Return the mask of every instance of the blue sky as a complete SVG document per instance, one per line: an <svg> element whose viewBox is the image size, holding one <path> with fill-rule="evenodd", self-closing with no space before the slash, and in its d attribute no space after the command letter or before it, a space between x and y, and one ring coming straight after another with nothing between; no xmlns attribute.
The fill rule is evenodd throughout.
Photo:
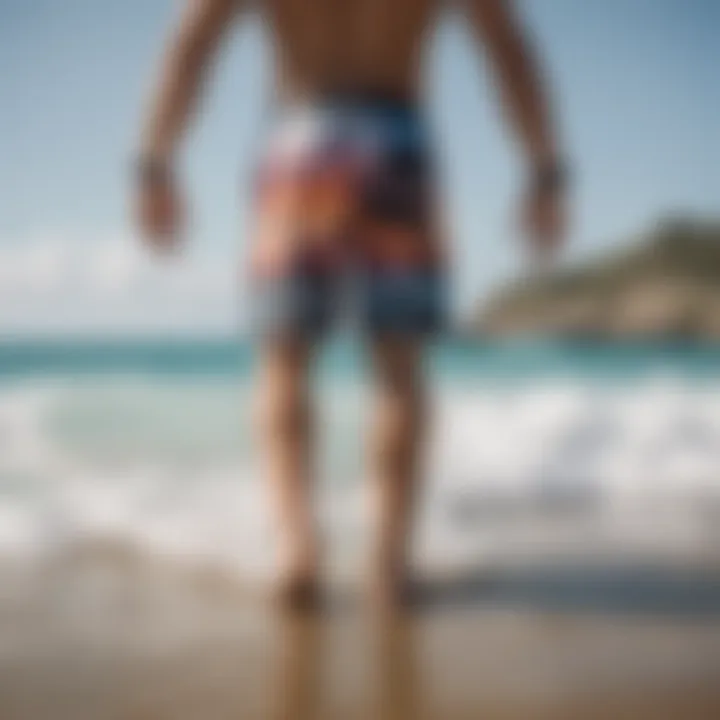
<svg viewBox="0 0 720 720"><path fill-rule="evenodd" d="M126 218L130 160L152 71L179 3L168 0L111 2L98 0L0 0L0 334L22 332L230 331L242 315L242 289L237 280L247 233L250 172L270 95L271 60L257 21L241 24L217 67L205 106L184 150L187 184L193 210L192 233L185 257L162 267L142 253ZM570 260L605 251L614 243L627 241L672 210L720 216L720 89L716 69L720 64L720 4L714 0L527 0L518 6L536 37L553 81L563 128L577 180ZM520 156L502 124L487 64L460 22L442 24L428 50L426 71L431 117L439 142L455 262L455 299L460 314L508 277L522 271L522 257L512 233L513 200L521 178Z"/></svg>

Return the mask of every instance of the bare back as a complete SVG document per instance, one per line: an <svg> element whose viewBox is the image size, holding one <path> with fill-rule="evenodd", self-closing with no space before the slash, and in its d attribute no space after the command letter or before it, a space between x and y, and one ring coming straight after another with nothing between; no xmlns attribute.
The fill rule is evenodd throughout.
<svg viewBox="0 0 720 720"><path fill-rule="evenodd" d="M411 96L416 95L419 82L422 51L426 33L432 25L439 0L294 0L262 0L263 13L273 37L276 56L278 89L281 97L290 98L312 96L327 89L356 90L381 90Z"/></svg>

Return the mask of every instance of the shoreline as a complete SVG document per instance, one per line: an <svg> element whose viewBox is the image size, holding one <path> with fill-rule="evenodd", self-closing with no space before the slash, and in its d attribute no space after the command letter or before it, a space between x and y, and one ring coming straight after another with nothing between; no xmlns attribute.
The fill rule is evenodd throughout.
<svg viewBox="0 0 720 720"><path fill-rule="evenodd" d="M374 615L357 601L333 603L326 612L303 618L280 615L251 588L209 577L188 581L187 577L102 563L64 567L40 585L28 584L0 594L0 716L3 720L172 719L197 718L375 718L463 720L467 718L640 718L714 717L720 710L720 573L701 568L664 566L642 572L636 567L602 573L580 565L552 570L536 565L433 581L419 606L389 620Z"/></svg>

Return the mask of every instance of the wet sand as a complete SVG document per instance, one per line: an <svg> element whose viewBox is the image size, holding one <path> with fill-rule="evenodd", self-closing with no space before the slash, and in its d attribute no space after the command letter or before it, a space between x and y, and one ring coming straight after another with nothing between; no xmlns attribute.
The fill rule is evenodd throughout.
<svg viewBox="0 0 720 720"><path fill-rule="evenodd" d="M720 574L703 568L535 566L433 580L420 595L416 607L393 619L373 615L344 590L322 614L300 618L282 615L232 579L221 575L189 576L148 567L83 564L51 569L38 578L6 575L0 599L0 719L33 720L236 718L358 719L573 718L720 718Z"/></svg>

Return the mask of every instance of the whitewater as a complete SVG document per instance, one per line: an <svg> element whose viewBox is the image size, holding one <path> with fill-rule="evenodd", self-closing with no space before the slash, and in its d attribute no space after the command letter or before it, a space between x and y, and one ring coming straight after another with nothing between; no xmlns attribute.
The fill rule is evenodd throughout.
<svg viewBox="0 0 720 720"><path fill-rule="evenodd" d="M716 562L720 511L720 376L656 363L609 373L575 372L565 362L552 373L532 373L527 362L511 374L503 373L516 350L490 369L485 352L449 349L429 370L433 414L417 533L417 564L432 567L448 567L539 558L660 556L683 562ZM243 577L265 576L272 566L272 536L252 421L253 363L205 366L207 357L189 372L163 372L161 367L131 367L124 360L100 373L70 370L72 364L8 373L0 380L0 561L15 567L38 567L60 558L98 553L191 568L215 568ZM371 383L365 373L344 361L322 365L313 380L317 390L317 513L329 551L339 568L354 564L368 535L363 429L368 420Z"/></svg>

